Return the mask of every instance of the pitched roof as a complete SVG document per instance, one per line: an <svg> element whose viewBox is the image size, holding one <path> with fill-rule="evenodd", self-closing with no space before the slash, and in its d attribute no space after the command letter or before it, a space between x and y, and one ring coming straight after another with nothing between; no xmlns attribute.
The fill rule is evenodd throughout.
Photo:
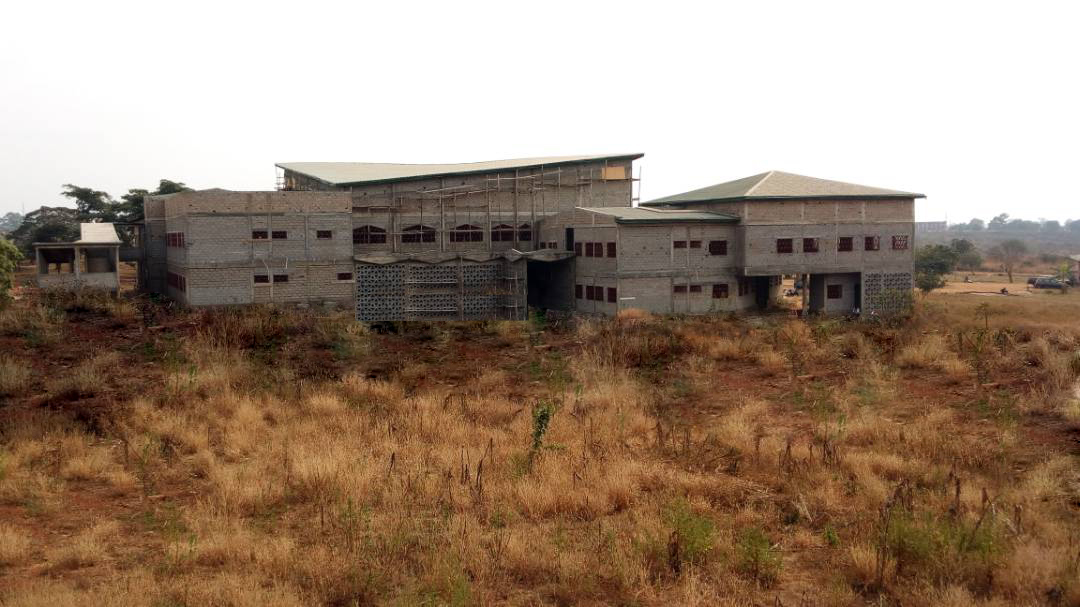
<svg viewBox="0 0 1080 607"><path fill-rule="evenodd" d="M365 183L384 182L420 178L429 178L452 175L480 173L547 166L557 166L585 162L618 159L641 159L643 153L625 154L539 157L450 164L406 164L384 163L328 162L295 162L277 163L276 166L335 186Z"/></svg>
<svg viewBox="0 0 1080 607"><path fill-rule="evenodd" d="M816 178L778 171L770 171L764 173L653 200L642 204L648 205L683 204L693 202L721 201L734 200L830 198L857 198L864 199L887 198L924 198L922 194L866 186Z"/></svg>
<svg viewBox="0 0 1080 607"><path fill-rule="evenodd" d="M120 243L120 240L112 223L80 223L80 238L76 243Z"/></svg>
<svg viewBox="0 0 1080 607"><path fill-rule="evenodd" d="M615 218L616 223L624 224L679 223L688 222L701 223L738 223L739 217L730 214L704 211L659 209L636 207L576 207L580 210L610 216Z"/></svg>
<svg viewBox="0 0 1080 607"><path fill-rule="evenodd" d="M1072 259L1072 260L1080 262L1080 254L1076 255L1073 255L1068 258Z"/></svg>

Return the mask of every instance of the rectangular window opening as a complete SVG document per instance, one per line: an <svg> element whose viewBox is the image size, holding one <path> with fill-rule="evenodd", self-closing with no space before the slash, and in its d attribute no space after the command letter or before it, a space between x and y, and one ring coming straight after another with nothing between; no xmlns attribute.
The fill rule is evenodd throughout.
<svg viewBox="0 0 1080 607"><path fill-rule="evenodd" d="M815 253L819 252L819 238L803 238L803 253Z"/></svg>
<svg viewBox="0 0 1080 607"><path fill-rule="evenodd" d="M286 274L274 274L273 277L273 283L285 283L289 281L289 276Z"/></svg>
<svg viewBox="0 0 1080 607"><path fill-rule="evenodd" d="M268 231L264 230L253 230L251 236L253 240L261 240L268 239Z"/></svg>
<svg viewBox="0 0 1080 607"><path fill-rule="evenodd" d="M269 276L264 274L256 274L253 279L255 284L268 284L270 281Z"/></svg>
<svg viewBox="0 0 1080 607"><path fill-rule="evenodd" d="M843 296L843 285L831 284L826 287L828 299L841 299Z"/></svg>
<svg viewBox="0 0 1080 607"><path fill-rule="evenodd" d="M780 254L789 254L793 253L793 239L789 238L782 238L776 240L776 252Z"/></svg>
<svg viewBox="0 0 1080 607"><path fill-rule="evenodd" d="M853 237L838 237L838 252L849 252L853 251Z"/></svg>
<svg viewBox="0 0 1080 607"><path fill-rule="evenodd" d="M340 281L352 281L353 277L352 273L348 272L341 273L337 273L337 279Z"/></svg>
<svg viewBox="0 0 1080 607"><path fill-rule="evenodd" d="M287 231L271 231L271 238L274 240L283 240L287 239Z"/></svg>
<svg viewBox="0 0 1080 607"><path fill-rule="evenodd" d="M712 287L712 297L715 299L726 299L729 295L729 291L728 284L714 284Z"/></svg>
<svg viewBox="0 0 1080 607"><path fill-rule="evenodd" d="M722 256L727 255L727 240L714 240L709 242L708 248L710 255Z"/></svg>
<svg viewBox="0 0 1080 607"><path fill-rule="evenodd" d="M608 287L607 290L607 303L617 303L617 292L616 288Z"/></svg>
<svg viewBox="0 0 1080 607"><path fill-rule="evenodd" d="M869 251L878 251L880 247L880 238L876 236L866 236L864 242L864 250Z"/></svg>
<svg viewBox="0 0 1080 607"><path fill-rule="evenodd" d="M677 241L674 241L673 246L676 249L685 249L687 246L687 241L681 240Z"/></svg>
<svg viewBox="0 0 1080 607"><path fill-rule="evenodd" d="M316 230L316 239L323 240L332 239L332 231L328 230Z"/></svg>

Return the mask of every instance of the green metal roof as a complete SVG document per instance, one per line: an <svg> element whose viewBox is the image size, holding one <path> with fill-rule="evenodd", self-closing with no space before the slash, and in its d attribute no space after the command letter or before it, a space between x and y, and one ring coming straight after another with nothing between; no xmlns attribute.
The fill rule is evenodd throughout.
<svg viewBox="0 0 1080 607"><path fill-rule="evenodd" d="M642 205L675 205L698 202L747 200L773 200L819 198L839 199L846 198L871 199L924 198L922 194L859 185L810 177L777 171L771 171L646 202Z"/></svg>
<svg viewBox="0 0 1080 607"><path fill-rule="evenodd" d="M539 157L452 164L413 164L334 162L296 162L276 163L277 167L312 178L330 185L338 186L385 182L422 178L433 178L456 175L497 172L509 170L544 167L553 167L605 160L637 159L643 157L642 153L622 154Z"/></svg>
<svg viewBox="0 0 1080 607"><path fill-rule="evenodd" d="M704 211L658 209L638 207L576 207L580 210L613 217L616 223L623 224L685 223L735 223L739 222L739 217L730 214Z"/></svg>

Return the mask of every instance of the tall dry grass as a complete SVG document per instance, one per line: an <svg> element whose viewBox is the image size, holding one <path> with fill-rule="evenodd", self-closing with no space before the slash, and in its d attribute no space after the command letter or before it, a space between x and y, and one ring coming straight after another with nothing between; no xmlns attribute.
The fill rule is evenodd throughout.
<svg viewBox="0 0 1080 607"><path fill-rule="evenodd" d="M449 327L430 340L416 334L376 337L345 323L275 308L194 313L199 326L156 364L160 385L123 402L112 425L94 430L61 415L40 411L0 429L0 505L29 512L44 529L64 519L79 498L116 499L61 538L30 549L31 530L22 522L0 525L0 597L7 604L583 604L624 603L705 605L768 604L802 596L815 603L1009 604L1078 596L1066 514L1077 495L1068 455L1032 448L1018 419L1027 409L994 393L984 406L976 398L970 354L958 352L942 326L889 329L832 323L751 323L717 319L664 319L641 314L578 322L570 335L501 324L482 326L482 337ZM380 353L380 339L420 343L448 357L468 340L487 339L495 350L453 381L441 382L439 364L363 367ZM1070 343L1059 337L1034 338L994 352L990 368L1014 362L1056 387L1075 379ZM342 373L301 380L290 353L306 347L330 353ZM99 377L116 375L128 358L106 351L78 367ZM937 382L971 397L910 398L913 381ZM361 350L359 356L336 352L342 330ZM25 575L34 566L46 566L47 577ZM796 381L763 380L768 375L802 377ZM1010 399L1033 398L1019 389Z"/></svg>

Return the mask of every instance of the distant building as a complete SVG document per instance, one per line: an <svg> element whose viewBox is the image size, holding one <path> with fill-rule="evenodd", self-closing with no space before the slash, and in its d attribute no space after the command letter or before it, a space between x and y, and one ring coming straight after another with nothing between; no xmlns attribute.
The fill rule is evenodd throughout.
<svg viewBox="0 0 1080 607"><path fill-rule="evenodd" d="M915 222L915 234L918 235L923 234L944 232L948 230L948 226L946 221L931 221L929 222L925 221L923 222Z"/></svg>
<svg viewBox="0 0 1080 607"><path fill-rule="evenodd" d="M806 309L828 313L886 309L887 294L911 294L914 194L812 178L774 171L632 206L632 164L641 154L534 158L448 165L411 165L355 163L282 163L278 192L197 191L146 197L140 285L192 306L273 302L349 304L360 321L414 320L525 319L529 307L611 315L630 307L660 313L698 313L766 307L775 298L783 274L803 274L809 287Z"/></svg>
<svg viewBox="0 0 1080 607"><path fill-rule="evenodd" d="M112 223L81 223L80 228L80 239L72 242L58 243L33 243L37 270L37 284L43 288L54 288L73 289L82 287L118 291L120 286L118 269L120 258L119 253L121 242Z"/></svg>

